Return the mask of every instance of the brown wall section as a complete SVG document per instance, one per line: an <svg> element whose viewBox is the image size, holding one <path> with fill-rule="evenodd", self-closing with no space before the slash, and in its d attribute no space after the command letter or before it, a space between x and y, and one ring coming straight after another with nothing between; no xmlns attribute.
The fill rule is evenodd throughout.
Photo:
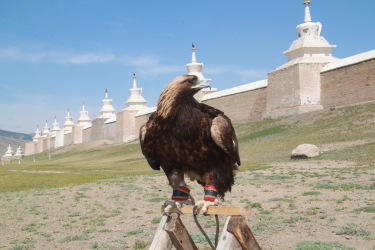
<svg viewBox="0 0 375 250"><path fill-rule="evenodd" d="M375 101L375 59L371 59L363 62L345 67L334 69L321 74L322 105L326 108L341 106L370 101Z"/></svg>
<svg viewBox="0 0 375 250"><path fill-rule="evenodd" d="M233 123L243 123L253 121L258 121L263 119L263 116L266 110L267 96L267 87L257 89L221 97L202 101L202 103L209 105L218 109L222 111L230 118Z"/></svg>
<svg viewBox="0 0 375 250"><path fill-rule="evenodd" d="M299 91L300 93L299 78L299 65L293 65L289 67L281 70L276 71L268 73L267 107L267 111L271 111L279 109L283 109L299 105L300 103L300 98Z"/></svg>

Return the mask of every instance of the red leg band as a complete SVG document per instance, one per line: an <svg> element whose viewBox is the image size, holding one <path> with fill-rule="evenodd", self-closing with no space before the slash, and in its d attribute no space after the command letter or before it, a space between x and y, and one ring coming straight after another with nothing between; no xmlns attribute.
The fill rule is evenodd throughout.
<svg viewBox="0 0 375 250"><path fill-rule="evenodd" d="M189 188L183 186L179 186L178 188L173 190L172 198L170 199L177 201L184 201L188 199L190 195L190 189L187 189Z"/></svg>
<svg viewBox="0 0 375 250"><path fill-rule="evenodd" d="M205 192L204 200L207 201L211 201L211 202L215 201L216 198L217 200L217 194L218 196L217 189L215 186L211 185L206 185L204 188L204 194Z"/></svg>

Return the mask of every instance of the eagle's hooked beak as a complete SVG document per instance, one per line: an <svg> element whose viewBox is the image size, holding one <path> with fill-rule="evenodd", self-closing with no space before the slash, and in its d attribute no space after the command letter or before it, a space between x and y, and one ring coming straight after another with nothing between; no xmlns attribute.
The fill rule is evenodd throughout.
<svg viewBox="0 0 375 250"><path fill-rule="evenodd" d="M209 87L211 87L210 83L208 83L212 80L210 79L204 79L200 81L201 82L191 87L195 89L197 88L201 89Z"/></svg>

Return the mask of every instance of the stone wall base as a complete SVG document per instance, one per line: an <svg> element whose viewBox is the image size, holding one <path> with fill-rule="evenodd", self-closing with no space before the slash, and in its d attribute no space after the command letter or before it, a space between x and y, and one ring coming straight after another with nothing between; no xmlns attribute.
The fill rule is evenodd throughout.
<svg viewBox="0 0 375 250"><path fill-rule="evenodd" d="M264 115L264 119L276 119L282 117L290 116L295 115L306 113L323 109L323 106L321 105L305 105L301 106L298 106L285 109L281 109L277 110L269 111Z"/></svg>

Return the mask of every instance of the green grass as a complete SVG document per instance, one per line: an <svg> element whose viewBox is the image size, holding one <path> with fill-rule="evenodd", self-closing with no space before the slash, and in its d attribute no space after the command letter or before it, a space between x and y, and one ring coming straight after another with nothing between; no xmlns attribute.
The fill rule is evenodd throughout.
<svg viewBox="0 0 375 250"><path fill-rule="evenodd" d="M144 232L143 229L135 229L137 230L127 232L126 235L127 236L136 235L140 234Z"/></svg>
<svg viewBox="0 0 375 250"><path fill-rule="evenodd" d="M371 205L369 206L368 206L356 209L353 211L361 211L369 213L375 213L375 206Z"/></svg>
<svg viewBox="0 0 375 250"><path fill-rule="evenodd" d="M335 242L314 241L313 241L302 241L297 243L296 250L313 250L317 249L322 250L330 250L334 249L347 250L355 250L355 248L348 247L342 244Z"/></svg>
<svg viewBox="0 0 375 250"><path fill-rule="evenodd" d="M314 159L327 160L342 160L355 162L363 166L374 167L375 159L375 143L375 102L365 104L316 112L278 119L274 119L234 125L239 142L241 162L240 171L249 171L270 168L272 162L285 161L291 161L290 154L295 147L303 143L311 143L319 146L329 143L337 143L363 140L367 140L364 144L347 147L327 152ZM141 152L139 143L117 145L101 145L93 149L80 149L79 145L56 149L46 152L23 158L20 166L18 163L8 164L0 168L0 192L9 192L34 189L43 189L88 183L106 179L116 179L126 176L162 173L158 171L153 171L148 165ZM375 189L375 184L362 187L348 183L346 184L325 184L318 188L345 189ZM284 180L293 176L269 176L263 178ZM137 189L137 186L129 185L123 189ZM51 160L47 157L51 153ZM36 163L32 162L35 156Z"/></svg>
<svg viewBox="0 0 375 250"><path fill-rule="evenodd" d="M133 249L142 249L146 248L149 244L149 243L139 240L137 240L134 244Z"/></svg>
<svg viewBox="0 0 375 250"><path fill-rule="evenodd" d="M317 188L327 189L338 190L344 190L346 191L356 189L370 190L374 190L375 188L375 183L373 183L369 185L362 185L354 183L341 183L339 184L327 182L322 182L324 183L318 183L314 186Z"/></svg>
<svg viewBox="0 0 375 250"><path fill-rule="evenodd" d="M93 236L91 236L88 234L81 234L79 235L74 235L65 237L59 240L60 243L62 243L74 241L82 241L87 240L93 238Z"/></svg>
<svg viewBox="0 0 375 250"><path fill-rule="evenodd" d="M349 224L348 225L336 231L336 235L347 235L368 236L372 234L368 231L362 230L364 229L359 229L355 228L355 225Z"/></svg>
<svg viewBox="0 0 375 250"><path fill-rule="evenodd" d="M308 192L304 192L303 191L302 196L311 196L316 195L320 195L323 193L316 191L306 191Z"/></svg>

